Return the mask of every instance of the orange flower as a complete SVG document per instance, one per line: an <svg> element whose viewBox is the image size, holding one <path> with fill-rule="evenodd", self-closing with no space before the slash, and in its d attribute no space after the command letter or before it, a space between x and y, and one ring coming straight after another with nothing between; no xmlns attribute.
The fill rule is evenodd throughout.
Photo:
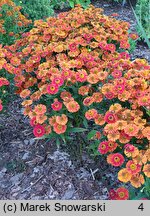
<svg viewBox="0 0 150 216"><path fill-rule="evenodd" d="M106 154L109 150L108 143L108 141L104 141L100 143L98 147L98 151L102 154Z"/></svg>
<svg viewBox="0 0 150 216"><path fill-rule="evenodd" d="M145 127L142 131L142 133L149 141L150 139L150 126Z"/></svg>
<svg viewBox="0 0 150 216"><path fill-rule="evenodd" d="M119 141L123 144L125 144L129 142L131 138L131 137L124 133L124 131L121 131L120 134Z"/></svg>
<svg viewBox="0 0 150 216"><path fill-rule="evenodd" d="M44 126L38 124L34 126L33 133L36 137L43 137L41 136L45 135L45 130Z"/></svg>
<svg viewBox="0 0 150 216"><path fill-rule="evenodd" d="M136 136L139 130L139 127L134 124L130 123L132 124L128 124L124 129L124 131L127 135L132 136Z"/></svg>
<svg viewBox="0 0 150 216"><path fill-rule="evenodd" d="M139 151L138 148L130 144L126 144L125 147L124 153L127 157L131 157L134 158L139 155Z"/></svg>
<svg viewBox="0 0 150 216"><path fill-rule="evenodd" d="M62 116L56 116L56 123L60 124L61 125L66 125L68 121L68 117L64 114L60 115Z"/></svg>
<svg viewBox="0 0 150 216"><path fill-rule="evenodd" d="M49 118L49 123L52 127L53 126L56 124L56 116L51 116L53 117Z"/></svg>
<svg viewBox="0 0 150 216"><path fill-rule="evenodd" d="M115 142L115 141L119 139L120 135L121 134L117 131L114 131L110 133L107 135L108 140Z"/></svg>
<svg viewBox="0 0 150 216"><path fill-rule="evenodd" d="M140 172L141 170L141 165L140 164L136 164L131 160L127 162L126 167L128 171L132 174L136 174Z"/></svg>
<svg viewBox="0 0 150 216"><path fill-rule="evenodd" d="M115 123L117 120L117 115L112 112L108 112L110 111L106 112L105 117L104 118L105 122L110 123Z"/></svg>
<svg viewBox="0 0 150 216"><path fill-rule="evenodd" d="M145 153L145 157L146 156L148 161L150 161L150 149L147 149Z"/></svg>
<svg viewBox="0 0 150 216"><path fill-rule="evenodd" d="M87 82L89 82L91 84L95 84L99 82L99 79L97 75L95 74L89 74L87 77Z"/></svg>
<svg viewBox="0 0 150 216"><path fill-rule="evenodd" d="M64 45L62 44L58 44L54 47L53 51L54 49L54 52L60 53L63 52L64 48Z"/></svg>
<svg viewBox="0 0 150 216"><path fill-rule="evenodd" d="M95 94L94 92L92 96L94 99L95 104L96 103L100 103L103 99L103 97L101 93L99 92L95 92Z"/></svg>
<svg viewBox="0 0 150 216"><path fill-rule="evenodd" d="M123 120L120 120L116 122L115 125L118 130L122 130L127 126L127 122Z"/></svg>
<svg viewBox="0 0 150 216"><path fill-rule="evenodd" d="M26 107L30 105L31 105L33 101L31 100L26 100L21 103L23 107L24 106Z"/></svg>
<svg viewBox="0 0 150 216"><path fill-rule="evenodd" d="M114 86L111 84L104 84L102 87L102 93L105 95L110 92L113 92L114 90Z"/></svg>
<svg viewBox="0 0 150 216"><path fill-rule="evenodd" d="M52 131L51 126L49 125L45 125L45 134L47 135L51 133Z"/></svg>
<svg viewBox="0 0 150 216"><path fill-rule="evenodd" d="M121 187L117 189L116 192L116 199L119 200L128 200L129 198L129 193L127 189L123 187Z"/></svg>
<svg viewBox="0 0 150 216"><path fill-rule="evenodd" d="M89 90L89 86L81 86L78 90L78 94L82 95L83 96L88 95Z"/></svg>
<svg viewBox="0 0 150 216"><path fill-rule="evenodd" d="M94 120L96 125L100 125L100 126L105 124L104 117L103 115L99 114L97 114Z"/></svg>
<svg viewBox="0 0 150 216"><path fill-rule="evenodd" d="M13 59L12 57L10 61L11 63L12 64L15 66L21 65L20 64L21 62L19 58L15 57L13 57Z"/></svg>
<svg viewBox="0 0 150 216"><path fill-rule="evenodd" d="M64 106L66 106L68 111L72 113L76 112L80 109L80 105L75 101L73 101L75 100L71 101Z"/></svg>
<svg viewBox="0 0 150 216"><path fill-rule="evenodd" d="M143 126L146 124L146 119L142 119L139 117L138 117L134 119L134 123L138 126L142 127Z"/></svg>
<svg viewBox="0 0 150 216"><path fill-rule="evenodd" d="M86 119L90 120L95 118L97 115L97 110L95 109L88 109L90 110L86 111L85 115Z"/></svg>
<svg viewBox="0 0 150 216"><path fill-rule="evenodd" d="M26 106L24 109L23 114L25 115L29 115L29 114L31 111L31 107L30 106Z"/></svg>
<svg viewBox="0 0 150 216"><path fill-rule="evenodd" d="M102 81L106 79L109 74L107 73L109 72L103 71L102 71L97 74L100 81Z"/></svg>
<svg viewBox="0 0 150 216"><path fill-rule="evenodd" d="M65 101L66 98L71 98L71 96L70 92L64 91L62 91L60 95L61 99L63 99Z"/></svg>
<svg viewBox="0 0 150 216"><path fill-rule="evenodd" d="M42 124L47 120L47 116L43 115L37 115L36 118L36 122L40 124Z"/></svg>
<svg viewBox="0 0 150 216"><path fill-rule="evenodd" d="M53 127L53 130L58 134L60 134L65 133L65 132L67 128L67 126L66 125L62 125L55 123Z"/></svg>
<svg viewBox="0 0 150 216"><path fill-rule="evenodd" d="M125 102L123 101L127 101L130 97L130 92L125 90L120 94L118 94L118 98L119 100Z"/></svg>
<svg viewBox="0 0 150 216"><path fill-rule="evenodd" d="M104 131L107 133L113 133L117 131L117 129L115 128L117 128L115 123L111 124L107 124L104 128Z"/></svg>
<svg viewBox="0 0 150 216"><path fill-rule="evenodd" d="M121 166L124 162L124 158L122 154L118 153L112 153L114 154L109 154L107 157L107 162L112 165L116 167Z"/></svg>
<svg viewBox="0 0 150 216"><path fill-rule="evenodd" d="M150 164L146 164L145 166L144 164L143 170L144 174L148 177L150 178Z"/></svg>
<svg viewBox="0 0 150 216"><path fill-rule="evenodd" d="M113 152L118 146L118 144L116 142L108 141L109 152Z"/></svg>
<svg viewBox="0 0 150 216"><path fill-rule="evenodd" d="M143 175L139 174L135 174L137 175L133 175L130 180L131 185L136 188L137 188L141 187L144 183L145 181Z"/></svg>
<svg viewBox="0 0 150 216"><path fill-rule="evenodd" d="M86 97L83 101L83 103L85 106L89 106L94 102L94 98L89 96L90 97Z"/></svg>
<svg viewBox="0 0 150 216"><path fill-rule="evenodd" d="M84 70L78 70L80 71L76 72L76 80L80 82L85 82L87 78L87 72Z"/></svg>
<svg viewBox="0 0 150 216"><path fill-rule="evenodd" d="M110 113L111 111L116 113L120 111L122 108L122 106L120 104L116 103L112 105L111 105L109 109Z"/></svg>
<svg viewBox="0 0 150 216"><path fill-rule="evenodd" d="M30 90L26 89L25 89L20 93L20 97L25 98L29 96L31 92Z"/></svg>
<svg viewBox="0 0 150 216"><path fill-rule="evenodd" d="M118 173L118 179L123 182L126 183L131 180L132 174L125 168L121 169Z"/></svg>
<svg viewBox="0 0 150 216"><path fill-rule="evenodd" d="M132 158L132 159L135 164L139 164L142 165L147 163L147 158L145 154L144 155L145 151L143 152L144 151L139 151L139 154Z"/></svg>
<svg viewBox="0 0 150 216"><path fill-rule="evenodd" d="M45 113L46 111L46 106L42 104L39 104L34 107L34 111L37 115L41 115Z"/></svg>

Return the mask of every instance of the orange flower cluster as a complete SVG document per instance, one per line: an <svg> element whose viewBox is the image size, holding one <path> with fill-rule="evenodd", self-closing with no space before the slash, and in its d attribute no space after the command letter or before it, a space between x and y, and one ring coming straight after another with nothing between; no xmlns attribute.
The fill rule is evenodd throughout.
<svg viewBox="0 0 150 216"><path fill-rule="evenodd" d="M5 54L6 50L3 48L2 47L1 43L0 45L0 70L3 68L4 64L8 63L7 62L5 58Z"/></svg>
<svg viewBox="0 0 150 216"><path fill-rule="evenodd" d="M19 40L12 46L6 47L7 51L5 53L7 63L2 67L7 71L15 75L15 84L18 88L17 91L24 100L22 104L25 108L25 114L29 116L31 119L36 116L36 121L40 124L46 124L53 127L48 120L50 117L55 118L56 114L52 114L56 112L48 113L49 107L47 107L47 112L43 113L43 117L37 117L37 113L35 113L34 102L39 101L46 96L46 97L50 99L50 110L60 112L66 112L75 113L81 110L81 106L89 106L95 103L100 103L103 99L103 95L95 89L93 89L92 85L98 85L103 82L108 78L109 72L106 68L109 68L109 61L116 56L120 56L117 51L117 46L123 49L127 49L129 47L128 38L128 32L129 24L106 16L102 14L103 9L97 9L92 6L85 10L83 10L79 5L72 10L61 14L56 18L48 18L47 22L40 20L34 22L34 27L29 33L25 33L23 38ZM71 89L75 85L78 90L79 98L81 94L84 102L81 104L75 96ZM89 119L92 114L90 110L84 115ZM97 117L96 122L100 120L101 116L97 116L97 112L94 113L94 118ZM59 133L57 129L54 129L54 131ZM65 132L65 129L61 130Z"/></svg>
<svg viewBox="0 0 150 216"><path fill-rule="evenodd" d="M129 25L128 23L103 15L103 10L92 6L84 10L79 5L70 11L59 14L57 18L49 18L45 21L39 20L34 22L34 28L29 32L24 34L23 39L17 40L14 45L6 47L5 56L7 63L2 66L6 71L15 75L14 81L16 86L18 87L17 92L24 100L22 104L25 107L24 112L31 120L34 135L40 137L48 133L63 134L67 132L68 127L72 127L76 119L81 122L88 120L99 128L103 125L103 136L99 137L106 141L101 142L98 149L101 154L108 154L107 158L107 162L116 167L125 165L125 155L130 160L126 163L126 167L119 171L118 176L119 180L125 182L130 181L133 186L143 184L144 180L142 172L149 178L149 150L150 128L145 110L150 108L150 89L149 85L150 75L150 65L143 59L138 59L131 61L127 50L130 46L128 41L129 37L128 33ZM137 178L141 183L136 184Z"/></svg>
<svg viewBox="0 0 150 216"><path fill-rule="evenodd" d="M6 65L7 61L5 59L5 50L0 44L0 71L3 67L5 63ZM2 86L6 86L9 85L9 81L5 78L0 76L0 97L1 97L3 93ZM0 100L0 111L2 111L3 107L1 98Z"/></svg>
<svg viewBox="0 0 150 216"><path fill-rule="evenodd" d="M7 17L11 17L12 18L14 23L13 22L13 26L24 27L28 26L31 22L30 20L29 20L20 12L21 8L20 6L16 6L14 2L11 0L1 0L0 3L0 33L3 34L7 34L8 29L5 29L5 20ZM3 8L6 4L8 6L8 10L7 8L6 14L4 14L3 9ZM14 36L16 32L9 31L9 36Z"/></svg>

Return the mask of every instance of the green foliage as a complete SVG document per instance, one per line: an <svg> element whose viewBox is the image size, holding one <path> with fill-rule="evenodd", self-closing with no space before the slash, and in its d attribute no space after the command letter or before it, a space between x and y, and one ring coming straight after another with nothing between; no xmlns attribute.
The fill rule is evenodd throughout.
<svg viewBox="0 0 150 216"><path fill-rule="evenodd" d="M145 186L140 189L142 190L138 190L138 189L132 187L129 191L130 195L130 200L139 200L143 198L150 199L150 179L146 177L144 185Z"/></svg>
<svg viewBox="0 0 150 216"><path fill-rule="evenodd" d="M60 10L65 8L69 6L68 1L66 0L58 0L60 1L56 0L50 0L50 3L54 10L55 8L56 10L59 9L60 9Z"/></svg>
<svg viewBox="0 0 150 216"><path fill-rule="evenodd" d="M18 25L20 13L20 12L14 9L16 8L10 5L4 4L0 9L0 15L1 13L0 19L0 23L2 23L2 25L0 31L0 44L5 45L9 45L13 44L15 40L19 38L22 32L26 31L27 27L26 22L25 24L25 26L21 19L22 26L20 26ZM25 20L25 22L28 21L26 20Z"/></svg>
<svg viewBox="0 0 150 216"><path fill-rule="evenodd" d="M136 48L136 44L137 44L135 40L132 40L130 37L129 41L130 47L129 52L132 53Z"/></svg>
<svg viewBox="0 0 150 216"><path fill-rule="evenodd" d="M50 2L49 0L34 0L26 1L28 0L17 1L19 0L14 0L14 1L17 5L19 4L22 8L22 12L24 15L28 15L28 18L34 20L43 19L47 17L52 16L54 13L53 6Z"/></svg>
<svg viewBox="0 0 150 216"><path fill-rule="evenodd" d="M150 1L148 0L138 0L137 3L135 11L139 20L139 22L143 28L148 38L150 38ZM142 37L144 37L139 26L138 24L138 30L142 35Z"/></svg>
<svg viewBox="0 0 150 216"><path fill-rule="evenodd" d="M69 2L70 7L73 8L76 4L80 4L83 8L87 8L88 6L91 2L91 0L68 0Z"/></svg>

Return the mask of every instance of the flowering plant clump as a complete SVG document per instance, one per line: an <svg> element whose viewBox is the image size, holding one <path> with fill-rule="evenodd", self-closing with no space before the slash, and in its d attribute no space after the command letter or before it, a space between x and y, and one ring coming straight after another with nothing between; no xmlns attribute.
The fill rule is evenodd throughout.
<svg viewBox="0 0 150 216"><path fill-rule="evenodd" d="M31 23L31 21L29 20L20 12L21 8L20 6L16 6L14 2L11 0L1 0L0 3L0 43L4 44L12 44L15 40L19 38L22 33Z"/></svg>
<svg viewBox="0 0 150 216"><path fill-rule="evenodd" d="M150 71L150 67L145 59L138 59L131 61L127 50L130 49L128 30L129 28L129 23L117 20L112 17L105 16L102 9L95 8L92 6L84 10L79 4L75 8L68 12L59 14L57 18L49 18L45 21L39 20L34 22L34 28L29 32L24 34L22 39L18 40L14 45L6 46L5 57L7 63L3 64L3 68L10 73L14 74L14 79L18 94L23 98L24 114L30 118L30 123L33 128L33 132L36 137L55 137L58 144L61 138L65 143L71 139L70 134L74 132L79 132L88 131L87 140L95 140L96 150L101 155L106 155L108 163L115 167L122 167L118 173L118 178L122 183L130 182L133 186L137 188L144 184L146 178L150 178L150 163L149 152L150 128L148 122L149 117L147 113L150 106L150 90L149 85ZM118 200L128 198L128 193L121 188L117 193Z"/></svg>
<svg viewBox="0 0 150 216"><path fill-rule="evenodd" d="M9 83L13 84L13 77L12 72L8 74L4 68L3 67L4 63L6 63L5 56L5 52L4 45L8 45L13 44L16 39L20 38L24 30L25 32L31 23L31 21L26 18L20 11L21 7L16 6L14 2L11 0L1 0L0 3L0 44L1 42L0 49L0 96L1 102L0 104L1 108L0 110L2 110L2 101L7 104L8 100L8 95L13 90L5 86L10 84ZM2 47L3 44L3 49Z"/></svg>
<svg viewBox="0 0 150 216"><path fill-rule="evenodd" d="M5 51L6 51L0 44L0 113L3 109L2 101L5 99L6 93L7 93L6 88L9 84L9 81L4 77L4 73L1 72L4 70L3 67L7 62L5 59Z"/></svg>

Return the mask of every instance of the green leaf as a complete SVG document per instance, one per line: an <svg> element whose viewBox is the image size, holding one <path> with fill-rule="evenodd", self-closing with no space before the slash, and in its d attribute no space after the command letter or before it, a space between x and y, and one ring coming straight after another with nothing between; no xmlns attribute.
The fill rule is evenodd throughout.
<svg viewBox="0 0 150 216"><path fill-rule="evenodd" d="M58 137L56 140L57 149L58 148L60 148L60 141Z"/></svg>
<svg viewBox="0 0 150 216"><path fill-rule="evenodd" d="M34 140L39 140L48 138L47 137L47 135L45 135L41 137L35 137Z"/></svg>
<svg viewBox="0 0 150 216"><path fill-rule="evenodd" d="M146 194L139 192L137 196L136 196L131 200L138 200L146 196L144 195Z"/></svg>
<svg viewBox="0 0 150 216"><path fill-rule="evenodd" d="M88 128L88 123L86 119L84 117L83 124L85 127L86 128Z"/></svg>
<svg viewBox="0 0 150 216"><path fill-rule="evenodd" d="M92 2L90 0L80 0L80 4L85 8L89 7L87 6Z"/></svg>
<svg viewBox="0 0 150 216"><path fill-rule="evenodd" d="M60 134L60 136L64 143L66 144L66 140L64 134Z"/></svg>
<svg viewBox="0 0 150 216"><path fill-rule="evenodd" d="M79 128L75 127L77 128L70 128L69 127L68 132L75 133L80 132L84 132L88 130L84 128Z"/></svg>
<svg viewBox="0 0 150 216"><path fill-rule="evenodd" d="M74 8L75 5L74 2L75 1L69 0L69 4L71 8Z"/></svg>
<svg viewBox="0 0 150 216"><path fill-rule="evenodd" d="M95 141L94 143L90 144L89 148L88 146L88 151L92 151L94 155L94 156L98 156L99 154L98 150L99 142L100 141Z"/></svg>
<svg viewBox="0 0 150 216"><path fill-rule="evenodd" d="M91 130L88 134L87 136L88 140L89 140L94 137L97 131L95 130Z"/></svg>
<svg viewBox="0 0 150 216"><path fill-rule="evenodd" d="M130 200L133 200L134 199L136 195L135 194L135 188L131 188L129 191L130 196Z"/></svg>
<svg viewBox="0 0 150 216"><path fill-rule="evenodd" d="M137 15L136 14L136 13L133 7L132 6L131 2L129 0L130 5L135 17L140 30L144 38L146 43L147 43L147 44L150 49L150 42L143 27Z"/></svg>

